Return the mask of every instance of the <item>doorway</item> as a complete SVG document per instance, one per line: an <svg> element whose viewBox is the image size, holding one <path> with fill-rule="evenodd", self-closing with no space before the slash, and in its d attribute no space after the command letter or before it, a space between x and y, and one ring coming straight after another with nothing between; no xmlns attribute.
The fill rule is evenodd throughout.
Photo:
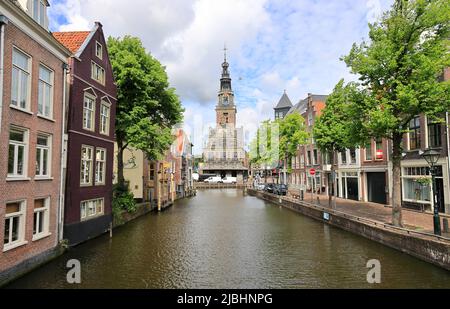
<svg viewBox="0 0 450 309"><path fill-rule="evenodd" d="M386 187L386 176L385 172L379 172L375 173L367 173L367 181L368 201L370 202L382 204L387 204Z"/></svg>

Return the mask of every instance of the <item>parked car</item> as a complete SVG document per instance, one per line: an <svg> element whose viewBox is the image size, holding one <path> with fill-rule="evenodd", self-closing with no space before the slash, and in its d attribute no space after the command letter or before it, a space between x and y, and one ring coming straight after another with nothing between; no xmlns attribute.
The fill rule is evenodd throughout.
<svg viewBox="0 0 450 309"><path fill-rule="evenodd" d="M265 185L264 191L268 192L269 193L273 193L274 185L275 184L269 184Z"/></svg>
<svg viewBox="0 0 450 309"><path fill-rule="evenodd" d="M227 184L236 184L237 182L237 178L235 177L225 177L222 179L222 183Z"/></svg>
<svg viewBox="0 0 450 309"><path fill-rule="evenodd" d="M260 183L255 185L255 189L259 191L264 191L266 186L265 185L265 184Z"/></svg>
<svg viewBox="0 0 450 309"><path fill-rule="evenodd" d="M286 196L287 194L288 189L287 185L281 184L277 184L279 185L275 185L273 189L273 194Z"/></svg>
<svg viewBox="0 0 450 309"><path fill-rule="evenodd" d="M207 178L204 182L206 183L215 184L219 183L223 180L222 179L221 177L214 176L216 177L211 177Z"/></svg>
<svg viewBox="0 0 450 309"><path fill-rule="evenodd" d="M203 182L207 179L211 177L215 177L217 175L213 174L199 174L199 180L197 181L202 182Z"/></svg>

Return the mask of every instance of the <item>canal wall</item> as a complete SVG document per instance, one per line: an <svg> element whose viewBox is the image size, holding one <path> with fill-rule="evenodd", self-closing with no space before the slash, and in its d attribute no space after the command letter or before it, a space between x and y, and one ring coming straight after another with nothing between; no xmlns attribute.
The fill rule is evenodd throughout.
<svg viewBox="0 0 450 309"><path fill-rule="evenodd" d="M387 224L350 215L319 206L316 206L305 202L284 198L271 194L251 189L247 189L248 194L268 201L309 217L364 237L438 266L450 271L450 241L443 238L432 235L395 227Z"/></svg>
<svg viewBox="0 0 450 309"><path fill-rule="evenodd" d="M0 273L0 287L4 286L9 283L44 265L48 263L58 257L64 254L67 248L62 244L61 244L56 247L48 250L40 254L23 261L15 266L4 271Z"/></svg>
<svg viewBox="0 0 450 309"><path fill-rule="evenodd" d="M151 204L152 203L142 203L137 205L137 208L135 212L131 213L128 212L124 210L119 213L114 215L113 218L113 229L124 225L131 221L132 221L151 212L156 210L157 208L156 206Z"/></svg>

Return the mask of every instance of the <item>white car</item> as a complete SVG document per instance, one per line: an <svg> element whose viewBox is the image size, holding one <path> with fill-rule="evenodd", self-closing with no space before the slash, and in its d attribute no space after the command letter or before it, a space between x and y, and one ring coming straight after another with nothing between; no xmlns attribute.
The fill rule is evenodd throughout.
<svg viewBox="0 0 450 309"><path fill-rule="evenodd" d="M208 178L203 182L207 183L214 184L222 182L222 178L220 177L210 177Z"/></svg>
<svg viewBox="0 0 450 309"><path fill-rule="evenodd" d="M235 177L226 177L222 179L222 183L227 184L236 184L237 182L237 178Z"/></svg>
<svg viewBox="0 0 450 309"><path fill-rule="evenodd" d="M261 183L255 185L255 189L260 191L264 191L265 188L265 184Z"/></svg>

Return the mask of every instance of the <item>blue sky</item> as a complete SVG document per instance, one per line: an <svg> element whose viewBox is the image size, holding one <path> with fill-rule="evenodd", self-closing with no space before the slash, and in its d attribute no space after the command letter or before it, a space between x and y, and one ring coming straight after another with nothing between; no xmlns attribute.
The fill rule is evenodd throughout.
<svg viewBox="0 0 450 309"><path fill-rule="evenodd" d="M89 30L95 21L102 22L106 35L121 36L128 34L140 37L148 50L166 66L172 84L176 89L186 109L185 126L191 134L198 154L201 150L205 129L214 124L215 114L214 110L223 58L223 45L227 44L231 72L238 110L238 125L243 126L250 140L259 122L272 116L274 107L285 89L294 104L305 97L307 93L328 94L341 78L354 79L339 58L350 50L352 44L367 37L369 23L391 6L393 0L213 0L135 0L131 1L109 0L51 0L50 14L52 30Z"/></svg>

